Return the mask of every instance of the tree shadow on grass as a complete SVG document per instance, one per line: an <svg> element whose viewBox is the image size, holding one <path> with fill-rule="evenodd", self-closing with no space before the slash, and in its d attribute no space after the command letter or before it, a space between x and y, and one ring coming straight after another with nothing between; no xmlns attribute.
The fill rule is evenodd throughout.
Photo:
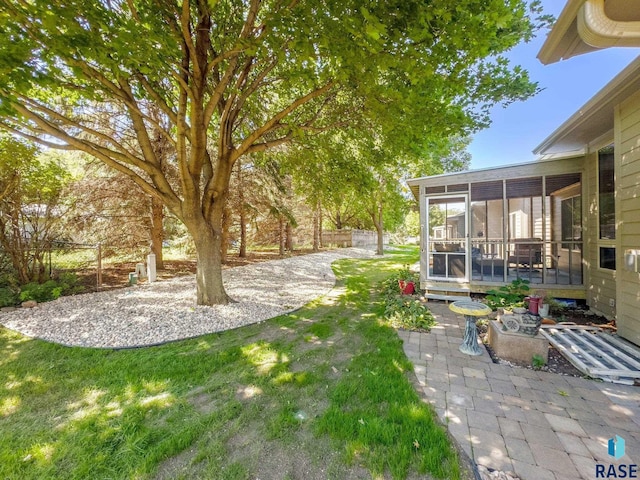
<svg viewBox="0 0 640 480"><path fill-rule="evenodd" d="M344 264L344 291L331 305L318 301L290 315L248 327L156 347L120 351L62 347L0 329L0 407L0 478L192 478L197 476L215 478L281 478L361 478L368 476L359 463L376 472L389 471L401 479L412 465L421 470L431 456L448 459L445 447L432 448L418 437L422 430L410 430L398 436L411 425L427 425L428 408L420 403L405 375L409 368L396 333L378 323L375 301L370 297L371 277L360 263ZM331 416L354 431L346 435L338 428L324 425ZM360 418L367 425L362 436ZM424 447L410 447L414 439ZM355 276L350 268L364 269Z"/></svg>

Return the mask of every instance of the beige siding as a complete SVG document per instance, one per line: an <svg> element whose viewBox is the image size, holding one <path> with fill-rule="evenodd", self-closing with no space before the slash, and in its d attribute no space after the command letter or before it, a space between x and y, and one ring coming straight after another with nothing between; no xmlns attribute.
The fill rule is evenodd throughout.
<svg viewBox="0 0 640 480"><path fill-rule="evenodd" d="M623 256L626 249L640 249L640 91L620 105L616 112L615 121L616 138L617 202L618 227L617 244L617 257L616 261L618 268L617 322L619 334L635 343L640 345L640 317L637 313L640 302L640 274L623 269Z"/></svg>
<svg viewBox="0 0 640 480"><path fill-rule="evenodd" d="M583 210L583 235L585 254L585 283L587 287L587 304L593 309L611 318L616 314L615 307L610 307L610 301L616 299L616 289L615 272L599 268L599 256L598 205L598 153L592 153L587 156L583 181L584 185Z"/></svg>

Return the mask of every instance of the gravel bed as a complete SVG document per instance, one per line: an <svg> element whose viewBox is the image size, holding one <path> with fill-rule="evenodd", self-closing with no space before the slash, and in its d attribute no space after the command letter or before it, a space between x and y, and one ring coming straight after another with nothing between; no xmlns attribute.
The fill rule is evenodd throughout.
<svg viewBox="0 0 640 480"><path fill-rule="evenodd" d="M69 346L108 348L127 348L154 345L226 330L259 322L295 310L332 289L336 282L330 264L337 259L353 257L363 258L373 256L373 252L365 249L347 248L271 261L224 270L223 277L228 294L238 303L209 307L195 305L196 289L195 275L187 276L115 290L59 298L30 309L26 308L0 313L0 324L25 335Z"/></svg>

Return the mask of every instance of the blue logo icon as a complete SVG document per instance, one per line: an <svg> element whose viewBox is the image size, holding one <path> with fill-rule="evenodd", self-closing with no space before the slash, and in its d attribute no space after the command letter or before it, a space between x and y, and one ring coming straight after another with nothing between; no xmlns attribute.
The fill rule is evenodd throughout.
<svg viewBox="0 0 640 480"><path fill-rule="evenodd" d="M608 454L616 459L620 459L621 457L625 455L625 440L621 437L615 434L615 437L608 440Z"/></svg>

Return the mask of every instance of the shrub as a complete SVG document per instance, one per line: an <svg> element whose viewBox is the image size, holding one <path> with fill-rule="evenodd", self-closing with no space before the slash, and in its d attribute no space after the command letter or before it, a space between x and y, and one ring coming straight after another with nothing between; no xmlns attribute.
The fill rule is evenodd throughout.
<svg viewBox="0 0 640 480"><path fill-rule="evenodd" d="M436 324L435 319L429 310L419 300L409 296L397 296L393 299L387 298L385 308L385 318L393 328L401 328L411 330L428 330Z"/></svg>
<svg viewBox="0 0 640 480"><path fill-rule="evenodd" d="M62 273L57 280L51 279L43 283L32 282L21 287L19 297L20 301L34 300L40 303L57 299L63 295L68 295L81 292L84 288L79 286L77 276L73 273Z"/></svg>
<svg viewBox="0 0 640 480"><path fill-rule="evenodd" d="M392 296L397 296L400 292L398 281L401 280L414 282L417 286L419 283L419 275L409 270L408 266L403 267L405 268L400 269L382 282L381 292L385 297Z"/></svg>
<svg viewBox="0 0 640 480"><path fill-rule="evenodd" d="M398 280L412 281L418 284L419 280L418 275L405 267L390 276L381 283L380 290L384 297L385 305L384 315L390 326L394 328L400 328L412 330L428 330L436 323L434 318L430 311L415 296L409 295L401 295Z"/></svg>
<svg viewBox="0 0 640 480"><path fill-rule="evenodd" d="M18 294L12 289L8 287L2 287L0 290L0 307L15 306L18 302Z"/></svg>
<svg viewBox="0 0 640 480"><path fill-rule="evenodd" d="M494 311L500 308L512 308L516 306L523 306L524 298L529 295L529 280L517 279L508 284L497 289L488 290L486 295L487 305Z"/></svg>

